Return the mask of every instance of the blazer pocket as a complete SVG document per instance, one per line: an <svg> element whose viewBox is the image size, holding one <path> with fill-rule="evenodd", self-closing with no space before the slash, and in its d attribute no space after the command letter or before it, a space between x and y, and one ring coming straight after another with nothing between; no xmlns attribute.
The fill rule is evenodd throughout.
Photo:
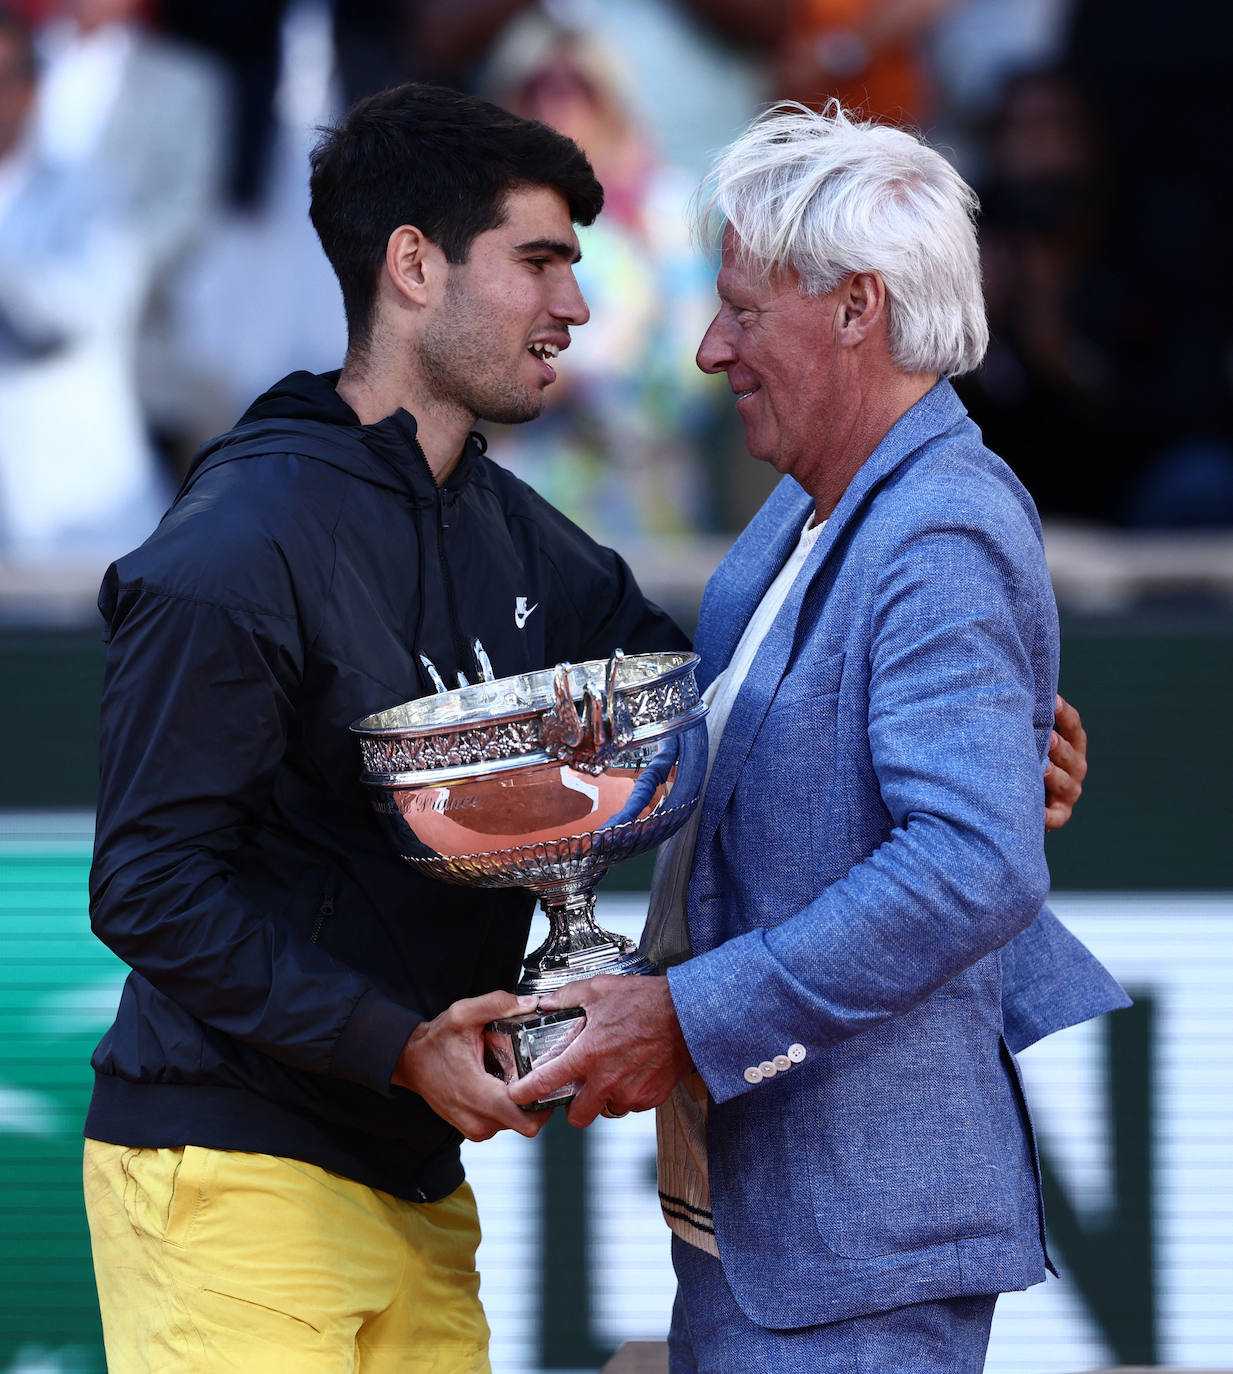
<svg viewBox="0 0 1233 1374"><path fill-rule="evenodd" d="M769 715L787 708L822 700L838 694L846 654L840 652L792 666L780 682L768 710Z"/></svg>
<svg viewBox="0 0 1233 1374"><path fill-rule="evenodd" d="M1002 1233L1014 1226L1015 1180L1008 1161L1017 1159L1022 1125L1002 1108L1009 1105L996 1042L985 1052L953 1037L954 1007L927 1002L914 1011L832 1048L826 1090L799 1104L801 1135L809 1165L811 1192L819 1234L832 1253L851 1259L867 1259Z"/></svg>

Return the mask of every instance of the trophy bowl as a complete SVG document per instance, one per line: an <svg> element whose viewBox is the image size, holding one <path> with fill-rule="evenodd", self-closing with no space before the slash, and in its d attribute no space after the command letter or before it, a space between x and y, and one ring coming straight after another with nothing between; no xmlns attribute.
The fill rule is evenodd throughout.
<svg viewBox="0 0 1233 1374"><path fill-rule="evenodd" d="M609 866L659 845L687 821L699 801L707 766L706 708L694 679L699 656L684 651L625 655L618 650L613 657L480 682L417 699L353 723L363 758L362 781L373 790L373 805L398 850L414 868L446 882L483 887L523 887L537 894L549 922L548 938L527 956L517 993L539 994L600 973L635 974L654 972L633 941L599 928L594 919L595 888ZM489 1024L484 1034L489 1069L509 1081L562 1051L585 1024L581 1008L512 1016ZM576 1085L568 1085L530 1110L572 1097Z"/></svg>

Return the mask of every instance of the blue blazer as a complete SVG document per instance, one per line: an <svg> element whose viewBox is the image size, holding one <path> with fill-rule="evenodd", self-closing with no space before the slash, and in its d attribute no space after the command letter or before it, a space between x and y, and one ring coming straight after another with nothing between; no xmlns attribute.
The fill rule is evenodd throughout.
<svg viewBox="0 0 1233 1374"><path fill-rule="evenodd" d="M716 1235L726 1275L743 1310L764 1327L798 1327L932 1299L1021 1288L1044 1278L1043 1224L1033 1142L1013 1053L1043 1034L1127 1002L1118 985L1046 909L1042 782L1059 667L1057 618L1035 507L1011 471L985 447L950 385L942 381L894 426L845 491L769 632L731 710L703 802L687 908L693 957L668 973L685 1038L712 1097L708 1147ZM813 502L791 478L783 480L707 584L696 642L708 679L726 665L750 615L794 544Z"/></svg>

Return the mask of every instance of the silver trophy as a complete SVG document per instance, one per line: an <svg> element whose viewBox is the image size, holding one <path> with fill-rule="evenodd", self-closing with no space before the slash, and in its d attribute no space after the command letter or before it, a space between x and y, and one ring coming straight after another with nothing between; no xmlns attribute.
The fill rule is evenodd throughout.
<svg viewBox="0 0 1233 1374"><path fill-rule="evenodd" d="M478 644L475 655L487 680L411 701L354 723L364 763L363 781L374 789L373 803L407 862L437 879L481 887L525 887L538 895L550 926L547 940L527 956L517 993L540 994L599 973L638 974L654 971L633 941L599 928L594 919L594 890L609 866L657 846L685 823L698 803L707 763L706 712L694 679L698 656L691 653L626 654L494 680ZM562 1051L582 1028L586 1017L580 1007L504 1018L484 1028L489 1068L509 1082ZM535 1109L573 1096L572 1083L530 1107Z"/></svg>

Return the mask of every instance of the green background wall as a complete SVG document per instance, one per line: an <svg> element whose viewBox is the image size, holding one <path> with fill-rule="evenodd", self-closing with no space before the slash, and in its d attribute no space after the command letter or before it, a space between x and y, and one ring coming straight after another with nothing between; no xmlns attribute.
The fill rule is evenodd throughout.
<svg viewBox="0 0 1233 1374"><path fill-rule="evenodd" d="M1129 616L1063 619L1062 692L1080 706L1089 735L1091 774L1083 802L1070 827L1049 838L1048 850L1055 888L1066 890L1200 890L1233 888L1233 843L1229 791L1233 770L1233 615L1225 612L1182 610ZM93 631L0 631L0 808L92 808L95 797L96 717L102 670L102 644ZM619 868L606 880L615 887L641 888L650 869L645 861Z"/></svg>

